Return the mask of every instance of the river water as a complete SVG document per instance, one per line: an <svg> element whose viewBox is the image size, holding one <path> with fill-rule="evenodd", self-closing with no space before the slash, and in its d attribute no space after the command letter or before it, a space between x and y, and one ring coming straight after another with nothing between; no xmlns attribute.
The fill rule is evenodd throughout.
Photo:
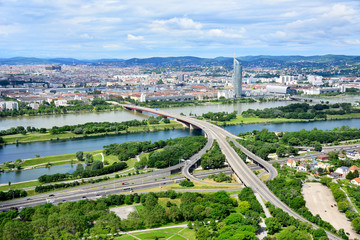
<svg viewBox="0 0 360 240"><path fill-rule="evenodd" d="M106 112L95 112L71 114L55 115L33 116L27 116L0 118L0 130L5 130L12 127L21 126L27 127L28 126L39 128L50 128L54 126L58 126L82 124L88 122L119 122L137 119L140 120L146 119L150 116L146 114L136 113L126 110L118 110L120 111ZM237 111L240 113L250 108L255 109L261 109L282 106L284 106L294 102L283 101L281 102L268 102L260 103L256 102L252 103L219 104L213 104L196 106L172 108L164 108L163 110L178 114L182 113L189 115L190 113L200 115L209 112L223 112L221 111L230 112Z"/></svg>

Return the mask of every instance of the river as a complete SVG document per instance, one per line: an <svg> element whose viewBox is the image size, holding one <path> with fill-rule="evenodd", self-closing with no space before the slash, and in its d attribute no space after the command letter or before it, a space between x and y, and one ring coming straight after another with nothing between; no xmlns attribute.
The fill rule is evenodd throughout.
<svg viewBox="0 0 360 240"><path fill-rule="evenodd" d="M88 122L119 122L137 119L140 120L147 119L149 115L139 113L135 113L127 110L118 110L120 111L106 112L95 112L71 114L55 115L33 116L26 116L14 117L0 118L0 130L5 130L12 127L21 126L27 127L28 126L39 128L50 128L54 126L58 126L82 124ZM260 102L248 103L222 104L214 104L194 106L171 108L163 108L163 110L178 114L183 113L187 115L192 114L200 115L209 112L231 112L236 111L240 113L250 108L255 109L261 109L282 106L284 106L295 102L281 101L269 102L258 103Z"/></svg>

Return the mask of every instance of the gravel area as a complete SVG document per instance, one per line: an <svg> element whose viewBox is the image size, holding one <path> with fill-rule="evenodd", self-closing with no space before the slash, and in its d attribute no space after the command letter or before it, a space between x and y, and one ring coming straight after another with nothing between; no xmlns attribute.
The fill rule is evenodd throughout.
<svg viewBox="0 0 360 240"><path fill-rule="evenodd" d="M136 206L125 206L121 207L112 208L109 210L113 212L119 217L121 218L119 219L127 219L127 218L129 214L130 213L134 211L137 211L135 207Z"/></svg>
<svg viewBox="0 0 360 240"><path fill-rule="evenodd" d="M313 215L319 214L322 219L329 222L338 230L342 228L346 231L345 232L351 235L347 235L352 239L360 239L360 235L355 232L352 227L350 221L346 218L345 213L340 212L336 206L333 205L337 203L334 198L330 189L320 183L307 183L303 185L302 191L304 198L306 202L306 207L311 211Z"/></svg>

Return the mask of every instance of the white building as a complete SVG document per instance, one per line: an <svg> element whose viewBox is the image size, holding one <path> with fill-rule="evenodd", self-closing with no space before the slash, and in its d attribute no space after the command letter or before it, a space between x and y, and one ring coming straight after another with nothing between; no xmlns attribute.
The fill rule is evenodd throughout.
<svg viewBox="0 0 360 240"><path fill-rule="evenodd" d="M294 76L285 75L281 75L278 79L277 77L275 81L278 83L287 85L291 84L295 84L296 83L295 78Z"/></svg>
<svg viewBox="0 0 360 240"><path fill-rule="evenodd" d="M323 84L322 78L323 78L322 76L308 75L307 78L308 82L315 86L318 86Z"/></svg>
<svg viewBox="0 0 360 240"><path fill-rule="evenodd" d="M338 87L334 87L316 88L304 89L304 94L309 95L317 95L322 93L337 92L344 92L346 91L346 87L344 86L340 86Z"/></svg>
<svg viewBox="0 0 360 240"><path fill-rule="evenodd" d="M227 99L233 98L234 94L232 90L219 90L217 94L217 98L220 99L220 97L225 97Z"/></svg>
<svg viewBox="0 0 360 240"><path fill-rule="evenodd" d="M3 102L0 102L0 105L1 111L6 110L18 110L18 103L14 101L7 101Z"/></svg>
<svg viewBox="0 0 360 240"><path fill-rule="evenodd" d="M349 168L344 166L340 167L335 170L335 173L342 175L344 178L349 172Z"/></svg>
<svg viewBox="0 0 360 240"><path fill-rule="evenodd" d="M355 178L350 181L351 183L356 185L360 186L360 178L358 177L359 178Z"/></svg>
<svg viewBox="0 0 360 240"><path fill-rule="evenodd" d="M55 100L54 102L56 107L61 106L68 106L67 101L68 100L62 99L58 99L60 100Z"/></svg>

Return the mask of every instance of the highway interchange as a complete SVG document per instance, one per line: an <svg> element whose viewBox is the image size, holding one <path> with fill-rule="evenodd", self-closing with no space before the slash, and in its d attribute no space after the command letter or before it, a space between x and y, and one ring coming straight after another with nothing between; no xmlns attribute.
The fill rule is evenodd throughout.
<svg viewBox="0 0 360 240"><path fill-rule="evenodd" d="M230 145L226 139L233 138L235 137L225 130L210 123L193 118L176 114L171 114L161 110L128 105L124 105L124 107L131 110L148 112L162 116L169 117L181 122L193 125L193 127L199 128L203 130L208 139L212 139L217 141L229 165L237 176L245 186L252 188L254 192L259 194L264 200L269 202L279 208L280 208L295 218L305 222L310 222L298 214L276 197L258 177L253 173ZM265 161L253 154L245 148L241 148L244 154L263 165ZM188 171L190 167L186 167L182 172L187 177L191 177ZM328 232L329 239L341 239L335 235ZM269 164L264 166L269 172L273 172L272 166ZM195 164L195 159L191 162L187 165ZM318 227L316 225L312 224L314 227Z"/></svg>
<svg viewBox="0 0 360 240"><path fill-rule="evenodd" d="M176 182L180 182L186 178L200 182L204 182L201 179L206 177L211 174L221 171L228 173L234 173L244 186L251 187L254 192L259 194L263 199L282 209L290 215L302 221L309 222L277 198L257 176L252 171L264 168L270 175L269 179L274 179L277 175L277 171L270 163L262 159L246 149L235 140L238 137L215 125L195 118L169 113L161 110L142 107L131 105L122 105L127 109L137 111L147 112L166 117L172 118L184 124L189 124L193 127L203 130L208 141L205 147L189 159L172 167L144 174L88 185L78 187L65 190L57 191L51 194L40 194L30 198L25 198L8 201L0 203L0 211L8 210L12 207L16 207L20 208L28 206L33 206L49 202L56 203L68 201L74 201L82 199L95 199L110 194L138 192L144 189L155 188L161 189L162 186ZM212 147L214 140L216 140L225 156L230 169L213 171L195 174L190 173L192 168L196 165L203 154ZM232 141L236 147L241 149L242 152L261 167L252 166L251 169L239 156L234 149L230 146L229 141ZM165 177L169 171L181 169L182 175L176 176ZM340 239L340 238L328 232L329 239ZM213 185L224 186L223 184L218 184ZM242 185L237 185L240 189ZM311 224L316 228L318 226Z"/></svg>

